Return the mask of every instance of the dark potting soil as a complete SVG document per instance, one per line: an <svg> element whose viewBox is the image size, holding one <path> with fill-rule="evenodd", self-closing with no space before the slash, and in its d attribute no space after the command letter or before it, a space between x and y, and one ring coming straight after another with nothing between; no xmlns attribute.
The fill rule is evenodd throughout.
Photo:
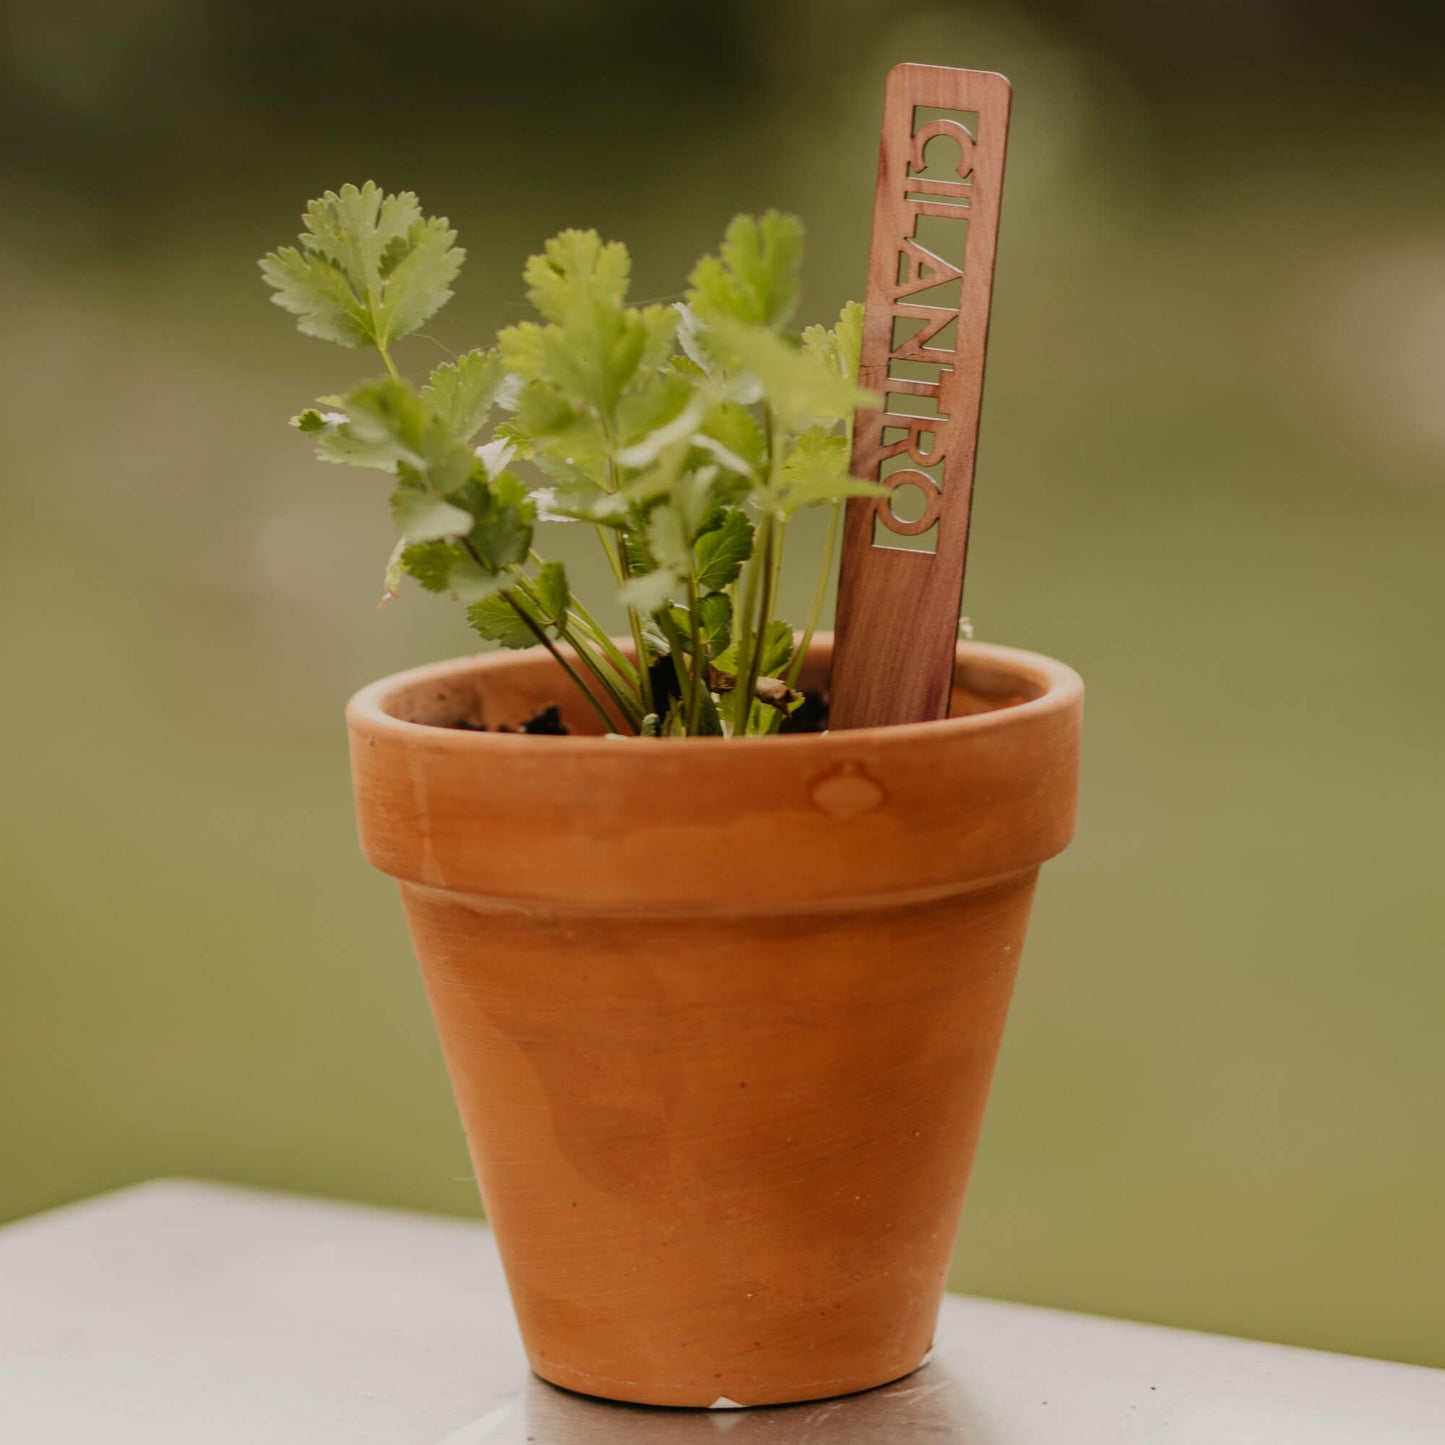
<svg viewBox="0 0 1445 1445"><path fill-rule="evenodd" d="M518 728L503 724L493 728L484 723L463 719L451 724L456 728L470 731L565 736L570 735L570 731L562 718L560 708L557 704L549 704L527 719Z"/></svg>
<svg viewBox="0 0 1445 1445"><path fill-rule="evenodd" d="M790 714L785 716L778 729L779 734L819 733L827 730L830 700L828 694L814 691L804 691L802 703ZM650 683L659 712L664 713L671 702L681 695L676 670L669 657L660 657L649 668ZM730 686L732 679L725 677L719 680ZM719 679L714 673L714 685Z"/></svg>
<svg viewBox="0 0 1445 1445"><path fill-rule="evenodd" d="M568 736L571 732L563 720L559 705L549 704L515 727L503 724L492 728L483 722L460 719L450 725L460 730L541 735ZM802 704L780 722L778 734L820 733L827 730L830 700L826 693L804 692Z"/></svg>
<svg viewBox="0 0 1445 1445"><path fill-rule="evenodd" d="M802 703L790 714L783 719L778 729L779 734L797 734L822 733L829 729L830 695L825 692L804 690Z"/></svg>

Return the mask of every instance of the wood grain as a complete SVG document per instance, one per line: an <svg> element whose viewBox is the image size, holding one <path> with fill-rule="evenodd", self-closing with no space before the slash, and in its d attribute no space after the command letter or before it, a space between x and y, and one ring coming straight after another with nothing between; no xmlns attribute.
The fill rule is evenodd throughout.
<svg viewBox="0 0 1445 1445"><path fill-rule="evenodd" d="M889 497L852 499L847 505L839 584L830 727L854 728L943 718L948 709L965 565L1010 100L1009 81L996 73L909 64L894 67L886 85L859 380L883 401L856 414L852 474L889 485ZM895 493L905 487L923 496L922 515L904 521L895 513ZM967 221L964 245L950 251L937 237ZM976 114L954 117L918 116L918 107ZM919 538L917 549L898 539Z"/></svg>

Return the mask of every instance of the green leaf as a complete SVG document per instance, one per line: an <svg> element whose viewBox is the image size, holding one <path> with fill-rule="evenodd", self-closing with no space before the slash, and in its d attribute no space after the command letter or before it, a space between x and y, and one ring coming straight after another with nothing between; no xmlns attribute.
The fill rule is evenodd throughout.
<svg viewBox="0 0 1445 1445"><path fill-rule="evenodd" d="M751 470L757 471L765 464L767 451L765 434L762 426L747 408L735 402L729 402L714 408L708 415L701 428L702 433L717 442L729 453L743 461Z"/></svg>
<svg viewBox="0 0 1445 1445"><path fill-rule="evenodd" d="M465 603L476 604L501 591L505 584L505 575L488 569L466 552L460 552L455 555L448 576L448 589L454 597Z"/></svg>
<svg viewBox="0 0 1445 1445"><path fill-rule="evenodd" d="M403 571L403 555L407 545L403 538L396 543L389 555L384 571L384 590L382 604L398 596Z"/></svg>
<svg viewBox="0 0 1445 1445"><path fill-rule="evenodd" d="M545 369L543 351L545 329L534 321L524 321L498 332L498 345L507 369L525 381L542 381Z"/></svg>
<svg viewBox="0 0 1445 1445"><path fill-rule="evenodd" d="M519 453L520 449L515 441L508 435L499 435L489 442L475 448L475 455L485 476L490 479L501 475Z"/></svg>
<svg viewBox="0 0 1445 1445"><path fill-rule="evenodd" d="M718 709L710 691L705 687L700 690L698 701L698 714L694 722L695 736L723 736L723 728Z"/></svg>
<svg viewBox="0 0 1445 1445"><path fill-rule="evenodd" d="M865 310L863 302L851 301L844 304L834 330L834 335L838 351L840 369L846 379L856 382L860 368Z"/></svg>
<svg viewBox="0 0 1445 1445"><path fill-rule="evenodd" d="M731 475L729 490L741 495L745 494L755 480L755 468L747 461L705 433L696 433L692 439L693 446L710 457Z"/></svg>
<svg viewBox="0 0 1445 1445"><path fill-rule="evenodd" d="M548 369L563 389L596 407L603 415L611 412L627 388L662 362L670 345L673 319L667 307L655 306L640 311L628 310L619 315L603 314L584 326L575 325L564 330L549 328L545 341Z"/></svg>
<svg viewBox="0 0 1445 1445"><path fill-rule="evenodd" d="M433 316L453 294L450 284L459 272L465 252L454 246L456 233L444 218L429 218L414 225L407 237L405 248L384 283L383 298L377 310L377 327L382 343L387 344L412 333Z"/></svg>
<svg viewBox="0 0 1445 1445"><path fill-rule="evenodd" d="M676 318L668 307L625 308L629 264L624 246L602 242L595 232L567 231L549 241L541 254L529 259L525 273L529 296L549 325L526 322L503 331L499 339L508 368L526 380L548 382L571 404L589 407L609 417L620 398L639 376L646 377L663 364L670 351Z"/></svg>
<svg viewBox="0 0 1445 1445"><path fill-rule="evenodd" d="M537 380L525 386L520 394L516 411L508 426L511 435L523 437L530 441L565 435L584 420L584 415L552 386L543 381ZM601 438L598 430L599 447Z"/></svg>
<svg viewBox="0 0 1445 1445"><path fill-rule="evenodd" d="M650 662L670 654L671 643L658 624L653 614L643 614L641 621L641 631L644 645Z"/></svg>
<svg viewBox="0 0 1445 1445"><path fill-rule="evenodd" d="M633 525L632 513L623 499L602 489L585 485L560 491L550 488L538 488L532 494L539 522L588 521L600 526L625 529Z"/></svg>
<svg viewBox="0 0 1445 1445"><path fill-rule="evenodd" d="M299 318L297 324L300 332L356 350L375 343L369 310L353 290L344 270L333 262L313 252L284 247L265 256L260 264L264 281L274 289L273 303Z"/></svg>
<svg viewBox="0 0 1445 1445"><path fill-rule="evenodd" d="M825 485L820 483L816 488L798 488L789 495L781 510L784 517L790 516L794 511L806 506L840 502L851 497L880 497L888 494L889 487L849 476L838 482Z"/></svg>
<svg viewBox="0 0 1445 1445"><path fill-rule="evenodd" d="M642 533L645 528L625 531L623 535L623 546L626 567L629 574L634 575L652 570L655 565Z"/></svg>
<svg viewBox="0 0 1445 1445"><path fill-rule="evenodd" d="M630 322L640 333L638 368L644 374L662 366L669 361L675 340L678 318L672 307L653 303L638 310L627 311Z"/></svg>
<svg viewBox="0 0 1445 1445"><path fill-rule="evenodd" d="M346 414L334 410L322 411L312 407L292 418L290 424L314 439L316 458L329 462L387 471L392 470L399 457L398 449L388 436L379 441L366 439L356 434ZM337 405L344 405L343 398L333 398Z"/></svg>
<svg viewBox="0 0 1445 1445"><path fill-rule="evenodd" d="M370 180L359 188L351 183L310 202L302 218L307 228L300 238L302 245L342 268L361 287L383 280L383 268L389 271L396 265L394 247L403 246L411 228L423 218L416 196L409 192L388 196Z"/></svg>
<svg viewBox="0 0 1445 1445"><path fill-rule="evenodd" d="M699 599L697 610L698 621L708 656L714 659L729 646L732 620L732 604L726 592L710 592Z"/></svg>
<svg viewBox="0 0 1445 1445"><path fill-rule="evenodd" d="M455 233L444 218L424 218L414 193L386 195L371 181L361 187L346 185L311 202L303 217L307 229L299 236L299 247L286 247L267 255L260 263L263 277L276 293L271 300L298 317L299 330L352 348L373 345L384 351L389 343L415 330L444 304L466 253L454 246Z"/></svg>
<svg viewBox="0 0 1445 1445"><path fill-rule="evenodd" d="M538 570L533 584L542 614L551 622L565 623L570 600L570 595L565 568L562 563L553 561L542 564Z"/></svg>
<svg viewBox="0 0 1445 1445"><path fill-rule="evenodd" d="M596 306L620 310L626 299L630 273L630 258L626 246L618 242L604 243L596 231L567 229L545 242L543 252L528 259L523 273L529 301L544 318L560 325L568 324L581 312Z"/></svg>
<svg viewBox="0 0 1445 1445"><path fill-rule="evenodd" d="M654 658L668 656L672 650L672 638L676 638L681 652L685 655L691 654L691 616L685 607L670 605L654 613L644 614L641 623L644 640Z"/></svg>
<svg viewBox="0 0 1445 1445"><path fill-rule="evenodd" d="M392 494L391 505L394 522L401 537L412 543L423 543L465 536L473 527L473 518L470 513L421 488L403 484Z"/></svg>
<svg viewBox="0 0 1445 1445"><path fill-rule="evenodd" d="M849 417L857 406L877 399L821 360L816 353L798 347L764 329L723 318L714 322L707 338L725 364L757 379L781 426L788 431L816 420L840 421Z"/></svg>
<svg viewBox="0 0 1445 1445"><path fill-rule="evenodd" d="M495 572L522 561L527 557L531 544L535 507L524 486L514 474L504 472L486 486L473 479L460 494L475 521L467 535L468 543L486 569Z"/></svg>
<svg viewBox="0 0 1445 1445"><path fill-rule="evenodd" d="M794 636L792 626L780 619L774 619L767 624L761 645L758 668L759 676L776 676L781 674L791 660L794 648Z"/></svg>
<svg viewBox="0 0 1445 1445"><path fill-rule="evenodd" d="M863 314L862 303L848 301L841 310L838 322L832 330L820 325L809 326L802 334L804 348L826 365L849 381L856 381L861 357Z"/></svg>
<svg viewBox="0 0 1445 1445"><path fill-rule="evenodd" d="M516 649L530 647L538 642L537 636L518 614L518 608L540 627L544 624L530 603L519 593L514 591L503 594L496 594L467 606L467 619L472 628L484 639L500 643L504 647Z"/></svg>
<svg viewBox="0 0 1445 1445"><path fill-rule="evenodd" d="M681 579L673 572L665 567L633 576L622 585L617 594L618 604L645 613L653 613L662 609L682 586Z"/></svg>
<svg viewBox="0 0 1445 1445"><path fill-rule="evenodd" d="M769 622L759 645L757 674L761 676L779 676L792 658L794 644L792 627L784 621L775 619ZM741 639L735 639L714 661L714 666L721 672L736 675L740 665Z"/></svg>
<svg viewBox="0 0 1445 1445"><path fill-rule="evenodd" d="M889 488L852 477L848 472L851 462L850 449L845 438L815 427L801 435L789 452L782 469L780 509L785 517L802 507L827 502L836 502L850 496L886 496Z"/></svg>
<svg viewBox="0 0 1445 1445"><path fill-rule="evenodd" d="M511 472L503 471L490 480L490 487L499 504L519 508L529 522L533 516L533 505L529 491L525 483Z"/></svg>
<svg viewBox="0 0 1445 1445"><path fill-rule="evenodd" d="M539 468L559 482L573 486L583 483L600 488L609 480L608 451L600 422L595 413L576 407L547 382L537 381L528 384L520 395L515 416L506 429L509 437L521 441Z"/></svg>
<svg viewBox="0 0 1445 1445"><path fill-rule="evenodd" d="M619 495L643 508L660 497L666 500L650 509L645 532L648 555L684 576L691 572L693 565L692 544L700 535L723 525L723 510L715 495L719 475L717 467L709 465L673 474L660 464L629 484Z"/></svg>
<svg viewBox="0 0 1445 1445"><path fill-rule="evenodd" d="M802 222L796 217L772 211L759 218L739 214L729 225L718 255L706 257L697 264L690 278L687 306L707 325L724 318L777 330L791 318L798 300L803 236Z"/></svg>
<svg viewBox="0 0 1445 1445"><path fill-rule="evenodd" d="M493 407L506 376L506 370L499 351L474 350L435 368L420 395L433 414L441 419L457 442L467 443L480 431Z"/></svg>
<svg viewBox="0 0 1445 1445"><path fill-rule="evenodd" d="M399 461L424 470L428 460L426 453L438 438L428 435L432 419L425 404L417 393L403 381L387 380L360 387L335 400L343 407L349 420L343 427L348 440L360 443L375 460L369 464L392 465Z"/></svg>
<svg viewBox="0 0 1445 1445"><path fill-rule="evenodd" d="M617 463L628 468L641 468L651 466L665 455L672 459L672 471L680 466L691 444L691 440L703 417L703 408L701 402L695 401L635 444L617 452Z"/></svg>
<svg viewBox="0 0 1445 1445"><path fill-rule="evenodd" d="M702 323L694 311L685 303L680 302L673 305L678 317L676 339L684 354L683 365L679 368L683 374L704 377L710 372L713 360L701 342Z"/></svg>
<svg viewBox="0 0 1445 1445"><path fill-rule="evenodd" d="M671 574L684 575L691 569L692 557L689 534L683 517L676 507L665 503L654 508L649 516L647 526L647 543L652 556Z"/></svg>
<svg viewBox="0 0 1445 1445"><path fill-rule="evenodd" d="M427 591L439 593L447 591L449 574L456 559L461 555L453 545L443 542L427 542L407 546L401 554L401 567Z"/></svg>
<svg viewBox="0 0 1445 1445"><path fill-rule="evenodd" d="M721 527L705 533L699 538L694 548L694 560L696 584L700 590L706 592L726 587L738 577L753 548L753 524L741 510L733 509L727 513Z"/></svg>
<svg viewBox="0 0 1445 1445"><path fill-rule="evenodd" d="M623 392L641 376L646 376L666 359L675 319L667 307L653 306L640 311L594 307L573 317L566 326L554 324L542 327L530 322L506 329L498 337L508 368L527 381L547 381L572 405L589 407L610 416Z"/></svg>
<svg viewBox="0 0 1445 1445"><path fill-rule="evenodd" d="M695 389L686 378L674 372L660 372L651 376L619 400L617 411L618 439L624 449L651 445L651 453L636 461L626 461L625 465L647 465L668 441L690 433L702 421L702 411L689 408ZM690 422L679 431L676 422L683 416L690 418ZM653 440L671 429L675 433L658 443Z"/></svg>
<svg viewBox="0 0 1445 1445"><path fill-rule="evenodd" d="M679 512L689 544L694 543L704 534L721 528L725 521L725 510L719 495L734 486L734 480L730 475L724 478L716 465L708 464L686 470L678 478L673 489L672 503Z"/></svg>

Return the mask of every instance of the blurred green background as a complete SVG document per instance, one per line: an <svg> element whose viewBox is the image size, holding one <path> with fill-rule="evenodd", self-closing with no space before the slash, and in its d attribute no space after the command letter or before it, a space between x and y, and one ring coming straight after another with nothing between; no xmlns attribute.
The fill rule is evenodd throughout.
<svg viewBox="0 0 1445 1445"><path fill-rule="evenodd" d="M469 1215L478 1205L393 887L365 867L355 845L340 709L353 688L394 668L470 650L454 607L414 591L376 611L389 530L380 479L317 466L285 417L357 376L362 359L298 335L260 287L254 258L293 236L306 198L350 178L409 188L458 224L470 256L456 301L401 356L414 373L518 316L523 258L561 225L593 225L633 246L637 297L669 298L735 210L796 209L811 231L806 320L825 318L863 287L882 76L900 59L1004 70L1016 99L967 606L980 637L1052 652L1080 668L1090 688L1082 827L1073 850L1047 869L953 1272L957 1289L1445 1366L1441 858L1442 561L1445 557L1445 125L1439 104L1445 22L1438 7L1038 0L1013 5L869 0L382 5L301 0L59 0L0 9L0 293L5 453L0 985L0 1218L159 1174L191 1174ZM811 570L799 561L786 606L802 613Z"/></svg>

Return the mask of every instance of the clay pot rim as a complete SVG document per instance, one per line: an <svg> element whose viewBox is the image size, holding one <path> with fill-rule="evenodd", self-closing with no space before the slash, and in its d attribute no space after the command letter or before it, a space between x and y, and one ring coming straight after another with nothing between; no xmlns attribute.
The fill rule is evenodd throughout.
<svg viewBox="0 0 1445 1445"><path fill-rule="evenodd" d="M674 756L678 748L702 758L754 756L782 749L856 753L860 745L872 749L956 740L1078 707L1085 685L1075 669L1046 655L993 643L960 642L956 651L961 671L974 662L1012 675L1041 690L1037 696L984 711L939 720L813 733L785 734L745 739L698 737L648 739L648 752L657 747ZM562 736L479 730L402 719L388 710L409 692L538 658L540 648L462 655L383 676L355 692L346 706L347 723L367 731L426 740L427 745L468 752L491 748L533 751L578 761L593 755L618 760L620 741L616 735L587 734ZM813 638L808 660L831 654L833 635L821 632ZM621 743L637 741L624 734Z"/></svg>

